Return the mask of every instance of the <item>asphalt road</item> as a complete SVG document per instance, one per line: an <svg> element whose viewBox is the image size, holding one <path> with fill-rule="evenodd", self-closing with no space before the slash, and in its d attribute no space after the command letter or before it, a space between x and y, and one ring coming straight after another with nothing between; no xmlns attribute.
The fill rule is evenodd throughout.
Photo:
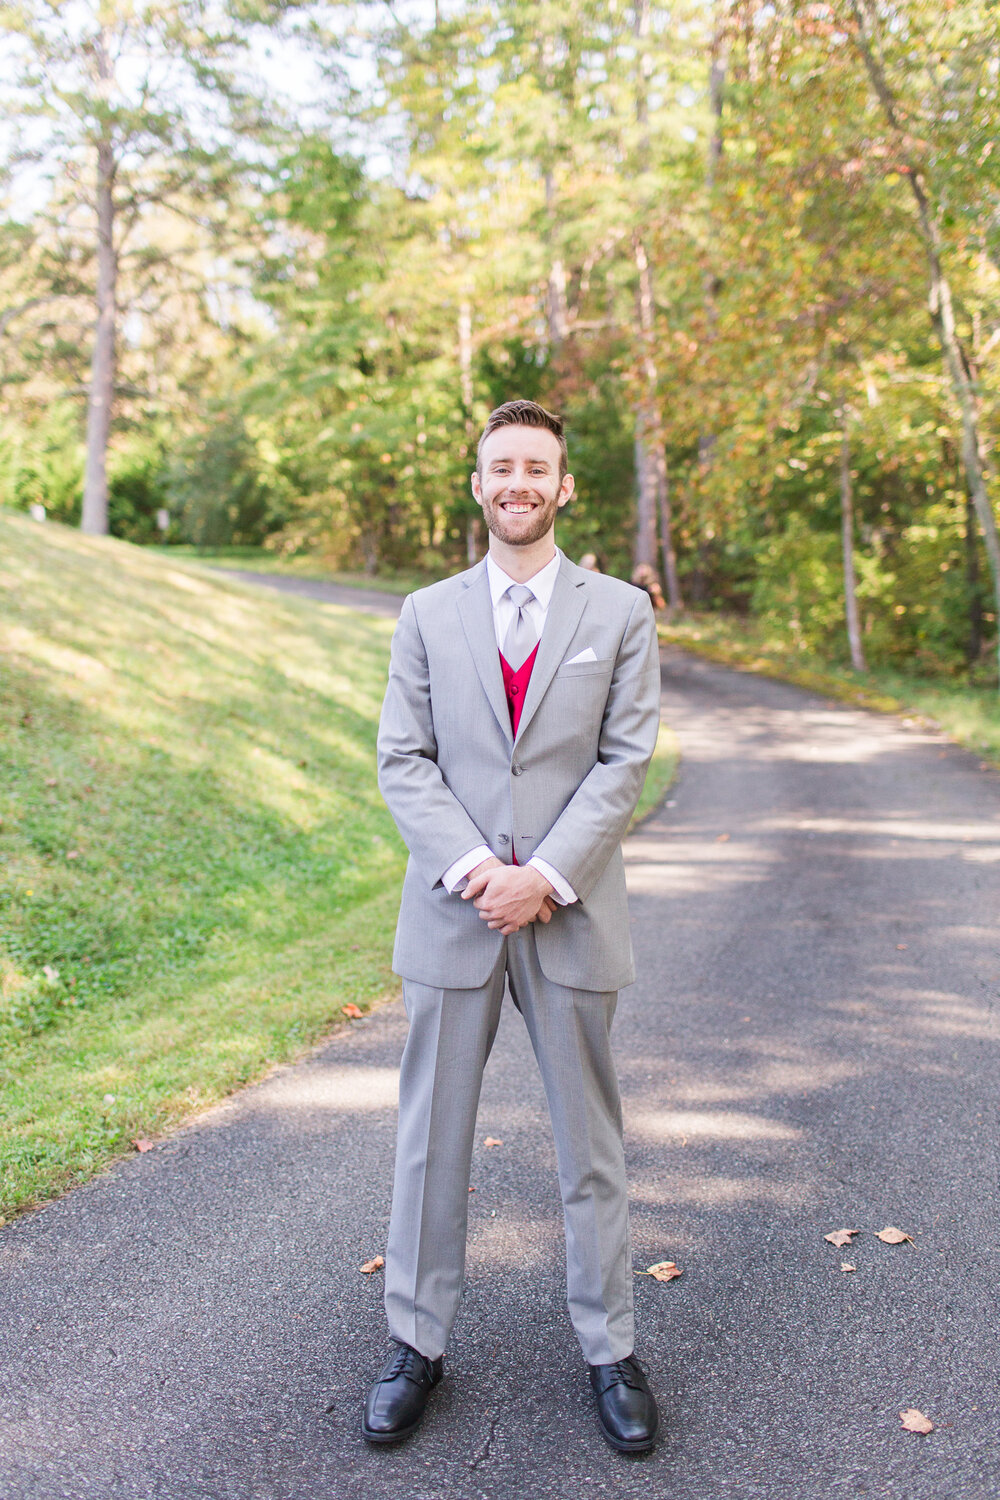
<svg viewBox="0 0 1000 1500"><path fill-rule="evenodd" d="M361 588L325 580L256 572L247 570L226 568L216 570L227 576L301 597L308 597L350 608L360 612L393 617L397 617L403 597L383 590Z"/></svg>
<svg viewBox="0 0 1000 1500"><path fill-rule="evenodd" d="M475 1152L467 1292L441 1385L419 1434L401 1447L369 1452L357 1433L364 1390L382 1355L381 1276L357 1268L385 1246L397 1067L406 1022L395 1004L339 1032L324 1049L90 1185L0 1231L0 1491L6 1500L429 1500L697 1500L907 1496L907 1500L992 1500L1000 1490L996 999L1000 982L1000 777L929 731L824 701L801 691L672 654L664 662L665 708L685 756L669 801L627 844L640 981L623 995L615 1030L625 1101L636 1267L671 1259L684 1269L678 1281L636 1280L641 1355L662 1398L664 1440L651 1458L625 1459L604 1446L563 1300L564 1259L554 1163L539 1085L520 1020L509 1006L486 1079L478 1133L504 1142ZM936 1423L928 1437L904 1432L898 1414L912 1405ZM843 1226L861 1231L845 1251L822 1238ZM915 1241L891 1247L874 1237L890 1224Z"/></svg>

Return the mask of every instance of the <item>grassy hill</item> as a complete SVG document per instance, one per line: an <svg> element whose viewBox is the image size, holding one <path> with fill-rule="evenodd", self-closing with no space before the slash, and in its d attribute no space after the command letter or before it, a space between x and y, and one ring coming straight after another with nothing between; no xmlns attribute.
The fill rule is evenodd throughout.
<svg viewBox="0 0 1000 1500"><path fill-rule="evenodd" d="M0 1048L0 1215L87 1176L138 1137L154 1134L319 1039L350 1002L364 1004L395 988L388 961L404 854L374 780L374 742L393 622L258 590L124 544L0 513Z"/></svg>

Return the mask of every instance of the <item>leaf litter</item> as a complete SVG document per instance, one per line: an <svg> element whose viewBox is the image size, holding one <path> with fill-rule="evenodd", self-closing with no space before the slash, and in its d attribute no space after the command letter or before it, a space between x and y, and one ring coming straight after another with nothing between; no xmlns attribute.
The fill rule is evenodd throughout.
<svg viewBox="0 0 1000 1500"><path fill-rule="evenodd" d="M647 1275L661 1282L668 1282L681 1276L684 1272L673 1261L661 1261L650 1266L644 1271L637 1271L635 1275Z"/></svg>

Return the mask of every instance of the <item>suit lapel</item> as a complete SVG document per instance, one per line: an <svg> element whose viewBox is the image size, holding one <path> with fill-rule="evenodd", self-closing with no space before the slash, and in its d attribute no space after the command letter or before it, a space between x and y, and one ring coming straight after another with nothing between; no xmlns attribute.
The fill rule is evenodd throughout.
<svg viewBox="0 0 1000 1500"><path fill-rule="evenodd" d="M507 741L511 742L510 716L504 689L494 626L492 603L485 561L473 570L466 587L458 601L458 610L478 676L487 698Z"/></svg>
<svg viewBox="0 0 1000 1500"><path fill-rule="evenodd" d="M517 739L522 737L564 656L586 606L586 574L563 557L561 561L530 679L519 723ZM487 586L487 599L489 603L489 591ZM503 698L501 675L500 685Z"/></svg>

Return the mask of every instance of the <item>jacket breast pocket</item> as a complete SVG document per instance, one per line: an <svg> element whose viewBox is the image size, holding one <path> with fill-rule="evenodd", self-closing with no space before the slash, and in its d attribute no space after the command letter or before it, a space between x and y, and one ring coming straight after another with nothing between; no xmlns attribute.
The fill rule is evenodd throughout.
<svg viewBox="0 0 1000 1500"><path fill-rule="evenodd" d="M614 667L614 660L610 658L566 663L558 668L555 675L557 680L561 680L571 677L592 676L601 675L610 676Z"/></svg>

